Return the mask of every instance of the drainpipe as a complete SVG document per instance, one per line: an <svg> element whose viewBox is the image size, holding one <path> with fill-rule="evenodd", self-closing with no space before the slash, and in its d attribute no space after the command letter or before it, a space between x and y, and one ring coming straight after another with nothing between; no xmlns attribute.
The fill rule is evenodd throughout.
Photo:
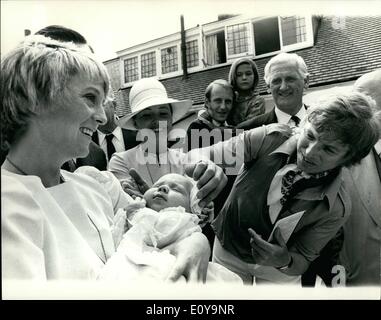
<svg viewBox="0 0 381 320"><path fill-rule="evenodd" d="M186 79L188 76L187 68L186 51L186 41L185 37L184 20L184 16L182 15L180 16L181 24L181 46L182 60L183 78L184 79Z"/></svg>

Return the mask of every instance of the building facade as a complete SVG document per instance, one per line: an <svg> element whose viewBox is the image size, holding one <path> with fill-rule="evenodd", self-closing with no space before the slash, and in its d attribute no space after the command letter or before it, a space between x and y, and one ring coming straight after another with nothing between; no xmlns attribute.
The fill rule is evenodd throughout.
<svg viewBox="0 0 381 320"><path fill-rule="evenodd" d="M258 87L259 94L264 96L267 109L271 108L272 101L263 78L264 68L269 59L280 52L294 52L302 56L306 63L310 74L310 88L307 92L310 97L332 87L348 87L361 75L381 67L381 16L354 16L348 17L326 16L287 16L259 17L239 15L221 17L216 21L185 30L182 37L182 31L129 48L117 52L118 57L104 62L110 73L112 84L118 103L117 112L119 116L129 113L128 95L134 81L146 77L155 77L161 81L166 88L170 97L177 99L193 99L193 109L179 126L184 127L195 118L197 111L203 106L205 89L209 83L218 78L227 79L230 67L234 60L241 57L250 57L257 63L260 79ZM183 56L187 58L184 72Z"/></svg>

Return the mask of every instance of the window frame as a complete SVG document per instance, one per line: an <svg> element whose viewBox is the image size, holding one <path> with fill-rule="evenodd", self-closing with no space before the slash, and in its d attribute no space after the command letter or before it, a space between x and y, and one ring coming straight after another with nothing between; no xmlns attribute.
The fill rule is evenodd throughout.
<svg viewBox="0 0 381 320"><path fill-rule="evenodd" d="M143 77L142 74L142 56L145 55L154 53L155 59L154 58L155 66L155 72L156 74L150 77L156 77L158 73L157 65L157 50L155 49L148 51L140 54L139 57L139 79L137 80L145 78L150 78L148 77Z"/></svg>
<svg viewBox="0 0 381 320"><path fill-rule="evenodd" d="M252 20L251 25L252 30L253 30L252 34L253 52L255 59L260 59L261 58L273 56L281 52L285 52L294 51L301 49L307 48L313 46L314 42L312 22L312 15L298 15L298 17L304 17L306 25L306 41L284 46L283 43L283 38L281 26L281 17L287 17L285 16L277 15L278 23L278 33L280 41L280 50L258 55L256 55L255 44L254 40L255 32L254 24L255 20Z"/></svg>
<svg viewBox="0 0 381 320"><path fill-rule="evenodd" d="M140 76L140 67L139 69L140 64L139 62L140 60L140 56L138 55L130 55L125 57L120 61L122 61L121 66L122 73L121 71L121 73L122 83L126 84L128 83L132 83L141 79ZM138 79L131 82L126 82L125 69L125 61L133 58L137 58L137 61Z"/></svg>
<svg viewBox="0 0 381 320"><path fill-rule="evenodd" d="M182 68L181 52L181 48L180 44L176 43L171 43L167 44L158 48L159 53L160 73L160 74L156 75L160 78L159 79L168 77L169 76L173 76L181 72ZM176 47L177 53L177 59L178 69L174 71L172 71L165 73L162 72L162 58L161 51L172 47Z"/></svg>
<svg viewBox="0 0 381 320"><path fill-rule="evenodd" d="M306 40L302 42L289 45L283 45L282 22L282 17L287 17L292 15L278 15L258 17L251 17L247 15L236 16L230 19L217 21L208 24L200 25L192 29L186 31L186 43L197 40L198 52L198 65L191 67L188 66L188 72L195 72L208 69L221 67L225 65L229 65L238 58L247 57L255 60L273 56L281 52L285 52L294 51L314 46L313 22L313 18L311 14L302 14L300 15L294 15L305 19L306 29ZM151 52L155 52L156 62L156 78L160 80L179 76L183 75L182 64L181 39L181 34L178 32L163 38L156 39L146 43L124 50L119 53L120 61L119 67L120 73L120 79L123 87L128 87L138 80L142 79L141 60L141 56ZM262 54L256 56L255 40L254 42L255 32L254 22L271 17L277 17L278 21L278 34L280 42L280 50ZM225 42L226 61L224 62L211 65L205 64L206 60L206 37L220 32L224 32ZM228 28L240 24L246 24L248 33L247 44L247 51L237 54L229 54L228 43ZM162 73L161 55L161 50L176 45L178 57L178 70L166 73ZM131 82L125 82L125 76L124 61L136 57L137 57L138 65L138 79Z"/></svg>
<svg viewBox="0 0 381 320"><path fill-rule="evenodd" d="M241 57L252 56L253 48L254 48L253 41L252 23L250 23L250 20L244 20L240 21L236 21L235 23L224 25L225 41L226 59L227 61L231 60L234 60ZM247 41L247 51L236 54L229 54L228 41L228 30L227 32L228 27L232 27L236 25L240 25L241 24L247 24L247 30L248 34Z"/></svg>

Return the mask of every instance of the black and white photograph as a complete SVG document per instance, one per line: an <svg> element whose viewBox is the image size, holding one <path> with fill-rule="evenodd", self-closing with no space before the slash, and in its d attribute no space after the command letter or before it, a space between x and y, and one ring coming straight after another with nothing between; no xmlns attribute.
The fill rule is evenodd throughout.
<svg viewBox="0 0 381 320"><path fill-rule="evenodd" d="M381 1L195 1L107 0L47 1L1 0L1 258L2 300L100 300L149 301L137 306L140 313L152 319L224 317L230 319L245 319L234 301L275 300L381 300Z"/></svg>

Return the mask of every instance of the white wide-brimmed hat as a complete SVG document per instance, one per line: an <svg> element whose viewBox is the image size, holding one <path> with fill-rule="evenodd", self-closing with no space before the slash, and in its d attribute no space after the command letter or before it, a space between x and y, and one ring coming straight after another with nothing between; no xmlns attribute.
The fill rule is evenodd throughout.
<svg viewBox="0 0 381 320"><path fill-rule="evenodd" d="M137 130L134 123L133 117L140 112L150 107L165 104L170 104L172 108L172 122L174 123L182 118L192 106L192 100L181 100L181 101L169 98L168 97L165 87L156 78L145 78L138 81L133 85L129 94L129 102L131 109L131 113L124 116L117 121L119 126L126 129Z"/></svg>

